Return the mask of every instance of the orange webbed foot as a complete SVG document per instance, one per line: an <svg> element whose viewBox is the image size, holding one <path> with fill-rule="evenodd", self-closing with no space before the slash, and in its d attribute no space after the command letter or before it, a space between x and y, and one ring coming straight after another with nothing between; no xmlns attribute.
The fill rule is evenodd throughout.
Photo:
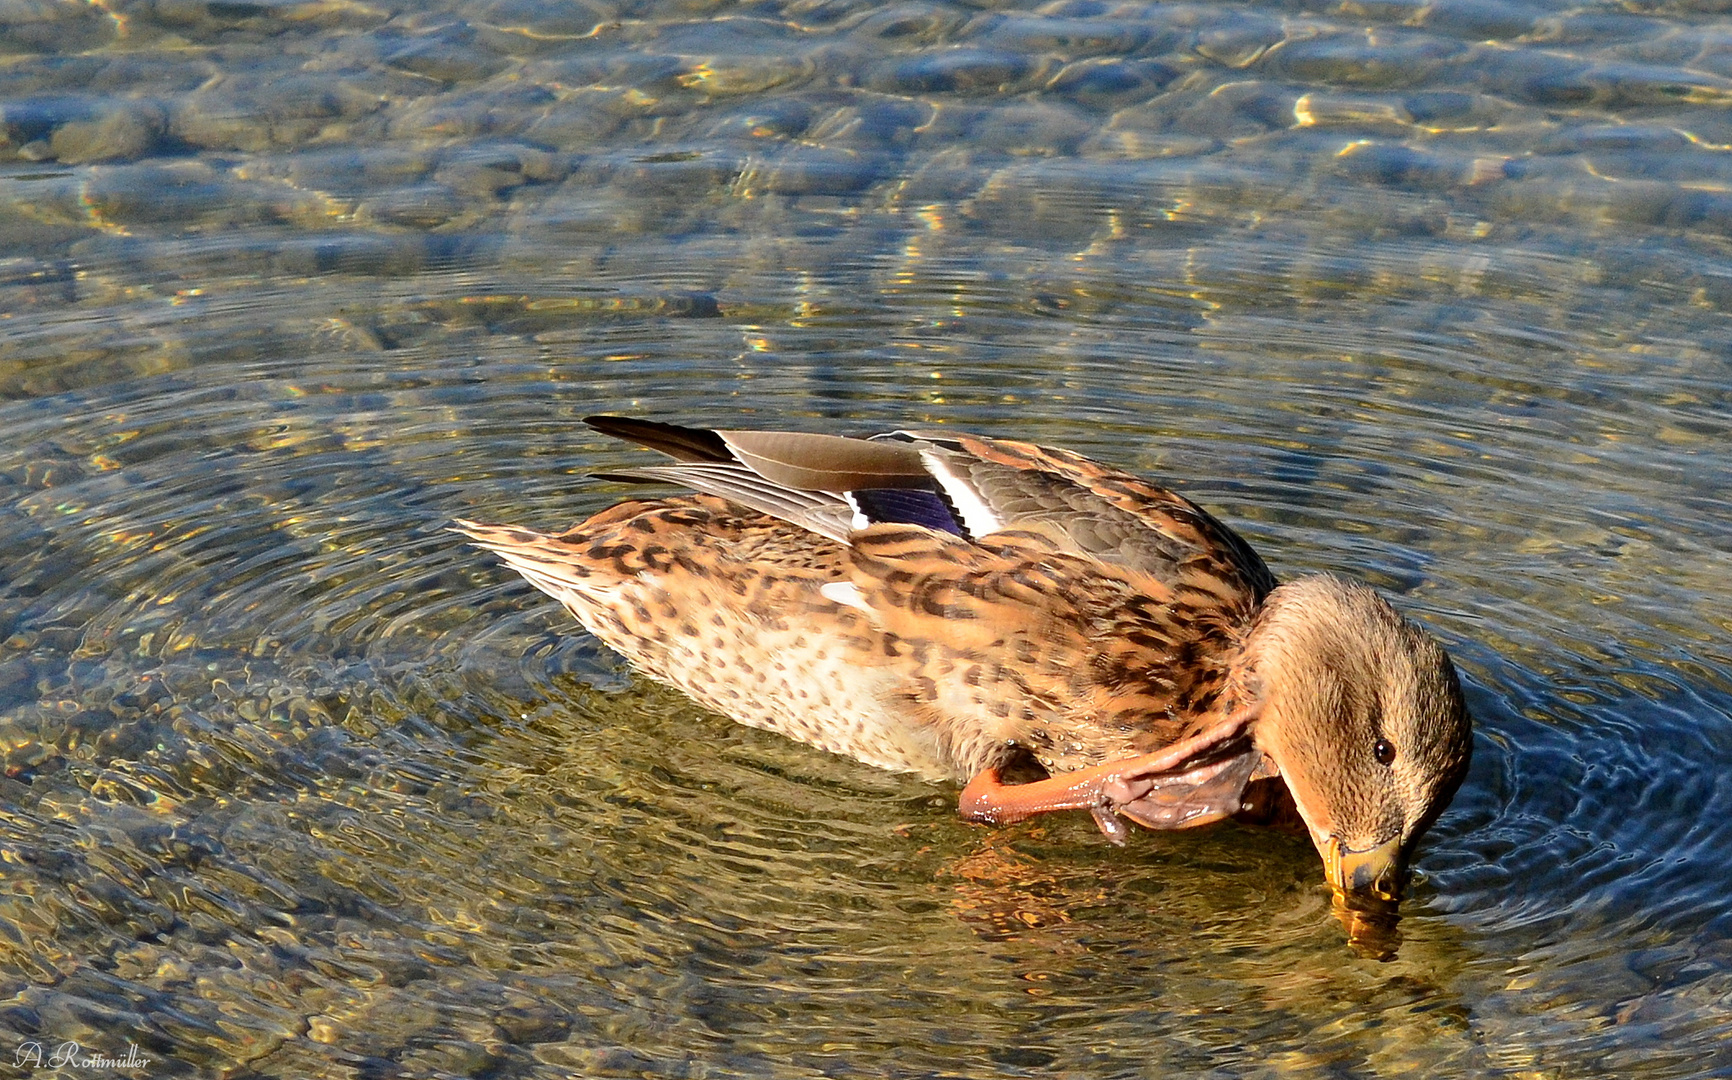
<svg viewBox="0 0 1732 1080"><path fill-rule="evenodd" d="M1026 784L1005 784L997 767L985 768L966 785L959 800L959 812L965 819L991 824L1010 824L1042 813L1075 809L1089 809L1101 831L1114 844L1124 844L1127 831L1121 816L1153 830L1195 827L1239 813L1245 787L1254 774L1267 773L1269 766L1245 733L1250 717L1238 714L1197 735L1155 753L1123 758Z"/></svg>

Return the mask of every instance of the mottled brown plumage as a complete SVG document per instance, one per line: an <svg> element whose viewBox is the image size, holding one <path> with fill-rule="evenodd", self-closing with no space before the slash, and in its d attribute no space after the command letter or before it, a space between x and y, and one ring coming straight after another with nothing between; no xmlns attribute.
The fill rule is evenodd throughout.
<svg viewBox="0 0 1732 1080"><path fill-rule="evenodd" d="M1006 822L1049 810L1087 808L1110 838L1122 840L1125 819L1153 828L1184 828L1235 815L1267 819L1296 808L1337 887L1395 897L1412 843L1449 800L1466 768L1470 727L1451 666L1440 647L1365 586L1322 575L1278 585L1259 557L1229 529L1184 497L1065 451L965 435L901 433L869 441L782 433L710 431L605 416L593 426L666 452L675 462L618 475L682 483L707 494L622 503L558 535L464 522L460 528L566 606L589 630L645 671L733 718L884 767L967 783L961 809L975 820ZM998 772L1021 756L1039 763L1051 777L1026 785L1004 785Z"/></svg>

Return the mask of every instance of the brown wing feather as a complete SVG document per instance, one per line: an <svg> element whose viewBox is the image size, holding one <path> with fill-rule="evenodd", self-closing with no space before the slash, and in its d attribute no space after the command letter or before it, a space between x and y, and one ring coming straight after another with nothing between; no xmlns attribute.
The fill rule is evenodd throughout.
<svg viewBox="0 0 1732 1080"><path fill-rule="evenodd" d="M1047 448L1023 442L960 435L953 440L970 457L1023 475L1047 477L1073 486L1063 497L1049 496L1050 506L1031 499L1025 507L1012 504L1004 508L1020 528L1039 522L1042 529L1070 550L1134 567L1179 587L1201 587L1228 603L1243 597L1258 603L1277 582L1259 555L1233 531L1190 500L1133 475L1100 464L1069 451Z"/></svg>
<svg viewBox="0 0 1732 1080"><path fill-rule="evenodd" d="M875 488L931 487L932 481L917 450L902 444L819 434L730 430L716 432L742 463L773 484L810 491L839 492Z"/></svg>

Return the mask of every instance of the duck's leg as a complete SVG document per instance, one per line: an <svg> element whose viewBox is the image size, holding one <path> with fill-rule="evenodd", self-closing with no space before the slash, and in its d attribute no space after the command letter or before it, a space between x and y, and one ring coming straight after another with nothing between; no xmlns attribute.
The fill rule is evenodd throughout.
<svg viewBox="0 0 1732 1080"><path fill-rule="evenodd" d="M1005 784L997 766L981 770L964 788L959 799L959 812L964 819L995 825L1014 823L1042 813L1075 809L1090 809L1107 805L1104 786L1119 775L1132 758L1061 774L1030 783Z"/></svg>
<svg viewBox="0 0 1732 1080"><path fill-rule="evenodd" d="M997 767L991 767L976 775L963 790L959 799L959 812L964 819L990 824L1010 824L1041 813L1072 809L1089 809L1102 833L1115 845L1123 846L1127 833L1124 823L1104 800L1101 778L1084 776L1074 772L1036 782L1012 785L1003 783ZM1080 772L1098 773L1107 767L1102 766Z"/></svg>

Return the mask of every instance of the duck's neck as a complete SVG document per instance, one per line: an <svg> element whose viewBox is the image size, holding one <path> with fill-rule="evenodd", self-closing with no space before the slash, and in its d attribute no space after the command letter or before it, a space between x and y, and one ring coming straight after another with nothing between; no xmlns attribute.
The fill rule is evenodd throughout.
<svg viewBox="0 0 1732 1080"><path fill-rule="evenodd" d="M1240 648L1230 665L1221 707L1230 711L1248 712L1256 716L1251 727L1253 742L1264 757L1245 792L1240 821L1271 826L1304 836L1310 830L1283 775L1292 764L1280 730L1290 718L1282 715L1317 704L1309 699L1329 680L1319 675L1354 650L1341 648L1345 634L1350 636L1353 610L1375 594L1367 587L1322 574L1293 579L1270 592L1245 632Z"/></svg>

